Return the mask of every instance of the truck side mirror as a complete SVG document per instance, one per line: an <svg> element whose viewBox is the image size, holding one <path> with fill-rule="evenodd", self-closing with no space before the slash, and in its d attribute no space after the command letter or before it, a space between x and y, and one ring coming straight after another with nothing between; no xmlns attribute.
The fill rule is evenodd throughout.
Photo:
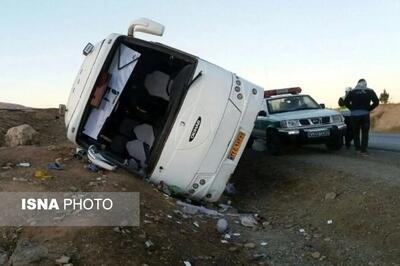
<svg viewBox="0 0 400 266"><path fill-rule="evenodd" d="M324 103L321 103L320 106L322 109L325 109L326 107Z"/></svg>
<svg viewBox="0 0 400 266"><path fill-rule="evenodd" d="M164 25L146 18L140 18L135 20L131 23L131 24L128 29L128 36L133 37L135 32L141 32L159 36L162 36L164 32Z"/></svg>
<svg viewBox="0 0 400 266"><path fill-rule="evenodd" d="M258 115L258 116L265 117L267 116L266 112L263 110L259 112Z"/></svg>

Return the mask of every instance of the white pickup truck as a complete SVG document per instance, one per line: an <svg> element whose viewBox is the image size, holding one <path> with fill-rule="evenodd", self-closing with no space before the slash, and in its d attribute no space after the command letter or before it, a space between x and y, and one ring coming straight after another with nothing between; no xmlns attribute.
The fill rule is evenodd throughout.
<svg viewBox="0 0 400 266"><path fill-rule="evenodd" d="M84 50L85 59L79 71L71 91L66 108L65 121L68 139L87 150L89 158L94 164L111 170L118 166L126 169L155 183L163 183L178 189L188 197L199 200L214 201L218 200L235 169L252 131L257 114L260 110L263 98L263 88L249 82L233 73L197 57L164 45L135 38L134 33L139 31L161 36L164 31L164 26L151 20L142 18L135 21L130 25L127 35L112 34L95 45L89 43Z"/></svg>

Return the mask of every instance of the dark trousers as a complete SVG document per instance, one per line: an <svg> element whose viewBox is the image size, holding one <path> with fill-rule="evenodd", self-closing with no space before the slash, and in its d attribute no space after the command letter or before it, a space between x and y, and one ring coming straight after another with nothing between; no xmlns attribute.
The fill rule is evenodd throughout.
<svg viewBox="0 0 400 266"><path fill-rule="evenodd" d="M346 147L350 147L351 146L351 142L353 139L353 132L352 121L351 116L344 116L345 120L345 123L347 127L346 131L344 135L345 143Z"/></svg>
<svg viewBox="0 0 400 266"><path fill-rule="evenodd" d="M370 117L368 113L367 115L357 116L352 116L352 123L353 131L354 143L356 150L363 152L366 152L368 147L368 137L370 125ZM361 146L360 143L360 130L361 132Z"/></svg>

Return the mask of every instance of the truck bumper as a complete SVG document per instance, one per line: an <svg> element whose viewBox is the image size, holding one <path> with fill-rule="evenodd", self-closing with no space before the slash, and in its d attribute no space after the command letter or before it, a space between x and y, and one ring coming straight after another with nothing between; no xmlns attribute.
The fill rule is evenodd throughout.
<svg viewBox="0 0 400 266"><path fill-rule="evenodd" d="M343 136L346 129L346 124L341 124L339 125L334 125L327 127L315 128L293 129L278 130L278 135L280 139L283 143L290 144L320 144L325 143L331 140L336 139Z"/></svg>

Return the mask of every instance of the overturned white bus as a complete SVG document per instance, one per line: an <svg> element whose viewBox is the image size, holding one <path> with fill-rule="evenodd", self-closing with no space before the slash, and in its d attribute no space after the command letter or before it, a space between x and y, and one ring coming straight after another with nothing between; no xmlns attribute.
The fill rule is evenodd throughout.
<svg viewBox="0 0 400 266"><path fill-rule="evenodd" d="M89 159L95 164L107 169L122 167L155 183L163 182L167 185L177 187L188 197L199 200L214 201L218 200L237 164L253 128L255 119L260 109L263 96L263 89L224 69L192 55L161 44L142 40L134 37L134 32L139 31L162 36L165 27L149 19L140 19L133 22L128 31L128 35L112 34L95 45L88 44L84 50L85 59L74 82L67 105L65 117L68 138L78 145L88 150Z"/></svg>

